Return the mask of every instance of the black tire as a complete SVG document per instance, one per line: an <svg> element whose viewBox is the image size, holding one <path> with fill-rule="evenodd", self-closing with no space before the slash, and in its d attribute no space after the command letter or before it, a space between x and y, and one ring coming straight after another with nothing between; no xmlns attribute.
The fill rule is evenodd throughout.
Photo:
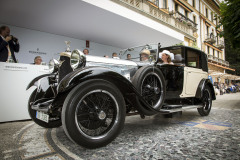
<svg viewBox="0 0 240 160"><path fill-rule="evenodd" d="M145 115L153 115L157 113L158 113L158 111L162 106L165 99L166 90L165 87L165 82L164 77L161 71L157 68L153 66L146 66L139 69L134 76L132 82L135 87L142 96L143 98L154 110L145 107L144 108L139 99L137 102L137 104L139 112Z"/></svg>
<svg viewBox="0 0 240 160"><path fill-rule="evenodd" d="M35 123L42 127L47 128L53 128L60 127L62 124L61 119L55 120L49 120L49 123L47 123L36 118L36 110L33 110L31 107L30 103L35 101L40 98L38 97L37 93L37 89L35 89L30 96L28 103L28 111L31 118Z"/></svg>
<svg viewBox="0 0 240 160"><path fill-rule="evenodd" d="M90 80L80 84L73 89L68 95L64 103L62 114L62 121L64 130L68 137L74 142L84 147L89 148L95 148L104 146L108 144L116 138L123 128L125 120L126 110L125 102L123 97L121 93L117 87L108 81L102 80Z"/></svg>
<svg viewBox="0 0 240 160"><path fill-rule="evenodd" d="M207 86L206 85L203 91L203 94L201 99L203 106L204 107L198 108L198 111L201 116L205 116L209 115L210 111L211 111L212 103L212 97L210 88Z"/></svg>

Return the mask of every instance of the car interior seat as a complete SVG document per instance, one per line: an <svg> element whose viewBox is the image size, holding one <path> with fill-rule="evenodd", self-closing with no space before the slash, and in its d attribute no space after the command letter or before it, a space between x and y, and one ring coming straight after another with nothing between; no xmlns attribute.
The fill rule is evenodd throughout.
<svg viewBox="0 0 240 160"><path fill-rule="evenodd" d="M173 62L176 66L177 65L183 66L184 65L183 60L185 59L183 59L181 54L178 54L174 55L174 59Z"/></svg>

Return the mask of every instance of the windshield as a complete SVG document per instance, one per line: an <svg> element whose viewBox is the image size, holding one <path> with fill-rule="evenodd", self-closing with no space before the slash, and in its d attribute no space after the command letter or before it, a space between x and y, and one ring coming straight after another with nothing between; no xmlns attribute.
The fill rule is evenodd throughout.
<svg viewBox="0 0 240 160"><path fill-rule="evenodd" d="M120 58L123 59L130 60L136 62L149 62L156 61L157 50L158 46L157 44L149 44L145 45L136 47L130 48L120 51Z"/></svg>

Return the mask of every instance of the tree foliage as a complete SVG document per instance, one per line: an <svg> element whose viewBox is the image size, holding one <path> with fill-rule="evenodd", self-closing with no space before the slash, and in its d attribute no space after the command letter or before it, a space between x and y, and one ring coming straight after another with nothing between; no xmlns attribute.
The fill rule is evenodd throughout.
<svg viewBox="0 0 240 160"><path fill-rule="evenodd" d="M222 1L220 5L220 22L223 26L224 30L221 34L225 39L228 39L230 46L234 49L240 48L240 0L224 0L226 1Z"/></svg>
<svg viewBox="0 0 240 160"><path fill-rule="evenodd" d="M231 43L227 40L229 39L225 39L225 49L226 59L230 64L230 68L234 68L235 69L235 73L234 71L227 70L226 69L227 73L240 76L240 48L236 49L233 49L229 43Z"/></svg>
<svg viewBox="0 0 240 160"><path fill-rule="evenodd" d="M228 70L227 69L227 73L239 75L240 77L240 0L226 0L221 2L220 7L220 18L219 16L220 25L217 26L217 28L223 25L223 29L224 31L220 33L220 36L223 36L225 40L225 51L226 59L230 64L230 68L234 68L235 72Z"/></svg>

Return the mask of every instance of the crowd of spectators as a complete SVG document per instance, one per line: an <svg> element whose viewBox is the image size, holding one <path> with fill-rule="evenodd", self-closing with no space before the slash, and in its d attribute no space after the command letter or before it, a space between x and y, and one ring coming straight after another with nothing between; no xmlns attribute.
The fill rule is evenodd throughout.
<svg viewBox="0 0 240 160"><path fill-rule="evenodd" d="M214 85L216 95L220 95L232 93L240 92L240 83L233 83L229 84L229 85L225 83L221 83L215 82Z"/></svg>

